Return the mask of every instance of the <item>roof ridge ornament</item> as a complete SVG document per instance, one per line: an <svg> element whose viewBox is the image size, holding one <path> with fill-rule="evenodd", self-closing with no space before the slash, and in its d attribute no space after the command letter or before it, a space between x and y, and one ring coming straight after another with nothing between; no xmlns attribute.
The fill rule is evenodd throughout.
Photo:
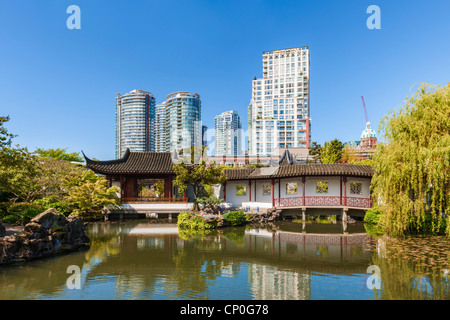
<svg viewBox="0 0 450 320"><path fill-rule="evenodd" d="M85 159L87 165L88 164L115 164L125 162L128 158L130 156L131 152L129 148L127 148L124 154L121 158L113 160L102 161L98 160L93 160L87 157L83 151L81 151Z"/></svg>
<svg viewBox="0 0 450 320"><path fill-rule="evenodd" d="M290 153L289 149L286 149L283 154L279 161L278 160L278 165L282 165L284 161L285 162L289 165L296 164L302 164L304 163L300 161L295 159L293 155Z"/></svg>

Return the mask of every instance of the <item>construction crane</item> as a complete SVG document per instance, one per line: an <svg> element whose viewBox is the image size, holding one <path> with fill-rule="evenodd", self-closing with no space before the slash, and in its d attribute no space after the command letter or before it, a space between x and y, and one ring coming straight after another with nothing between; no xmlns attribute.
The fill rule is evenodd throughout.
<svg viewBox="0 0 450 320"><path fill-rule="evenodd" d="M369 122L368 119L366 107L363 96L361 96L364 109L365 116L366 122L366 124Z"/></svg>

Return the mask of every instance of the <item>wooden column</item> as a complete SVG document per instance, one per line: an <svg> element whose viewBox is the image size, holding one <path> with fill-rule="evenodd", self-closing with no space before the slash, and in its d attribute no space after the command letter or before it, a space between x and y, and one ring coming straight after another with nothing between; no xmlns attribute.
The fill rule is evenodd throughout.
<svg viewBox="0 0 450 320"><path fill-rule="evenodd" d="M340 180L340 203L342 206L342 178L343 178L341 175Z"/></svg>
<svg viewBox="0 0 450 320"><path fill-rule="evenodd" d="M226 202L226 192L227 182L225 181L223 185L224 187L224 202Z"/></svg>
<svg viewBox="0 0 450 320"><path fill-rule="evenodd" d="M122 200L124 196L124 192L123 179L123 175L120 175L120 191L121 199L120 199L122 203Z"/></svg>
<svg viewBox="0 0 450 320"><path fill-rule="evenodd" d="M346 189L347 177L345 176L343 177L344 187L344 206L347 206L347 194Z"/></svg>
<svg viewBox="0 0 450 320"><path fill-rule="evenodd" d="M272 191L271 189L272 193L272 206L275 207L274 194L274 179L272 179Z"/></svg>
<svg viewBox="0 0 450 320"><path fill-rule="evenodd" d="M304 175L302 178L302 201L303 206L306 206L305 197L305 183L306 179Z"/></svg>
<svg viewBox="0 0 450 320"><path fill-rule="evenodd" d="M249 202L251 202L251 180L250 179L248 184L249 186Z"/></svg>
<svg viewBox="0 0 450 320"><path fill-rule="evenodd" d="M278 198L282 199L281 198L281 194L280 190L281 186L281 181L279 178L278 183Z"/></svg>

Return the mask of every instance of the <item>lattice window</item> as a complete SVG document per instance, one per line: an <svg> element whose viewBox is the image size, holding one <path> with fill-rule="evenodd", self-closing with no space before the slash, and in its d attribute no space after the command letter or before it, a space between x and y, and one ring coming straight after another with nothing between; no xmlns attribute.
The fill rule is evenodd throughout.
<svg viewBox="0 0 450 320"><path fill-rule="evenodd" d="M298 191L297 184L297 183L286 183L286 194L297 194L297 189Z"/></svg>
<svg viewBox="0 0 450 320"><path fill-rule="evenodd" d="M263 195L271 195L272 192L272 188L271 184L264 184L263 187Z"/></svg>
<svg viewBox="0 0 450 320"><path fill-rule="evenodd" d="M246 192L247 186L243 185L237 185L236 188L236 195L240 195L242 196L246 195Z"/></svg>
<svg viewBox="0 0 450 320"><path fill-rule="evenodd" d="M316 193L328 193L328 182L326 181L318 181L316 184Z"/></svg>
<svg viewBox="0 0 450 320"><path fill-rule="evenodd" d="M350 193L353 194L360 194L358 195L362 194L362 183L359 183L353 182L351 183L350 184Z"/></svg>

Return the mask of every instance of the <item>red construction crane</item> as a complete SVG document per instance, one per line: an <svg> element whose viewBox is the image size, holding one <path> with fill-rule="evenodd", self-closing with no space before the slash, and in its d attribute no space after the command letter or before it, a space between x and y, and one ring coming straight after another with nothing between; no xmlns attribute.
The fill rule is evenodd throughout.
<svg viewBox="0 0 450 320"><path fill-rule="evenodd" d="M361 96L364 109L365 116L366 120L366 125L368 121L369 123L368 118L366 108L363 96Z"/></svg>

